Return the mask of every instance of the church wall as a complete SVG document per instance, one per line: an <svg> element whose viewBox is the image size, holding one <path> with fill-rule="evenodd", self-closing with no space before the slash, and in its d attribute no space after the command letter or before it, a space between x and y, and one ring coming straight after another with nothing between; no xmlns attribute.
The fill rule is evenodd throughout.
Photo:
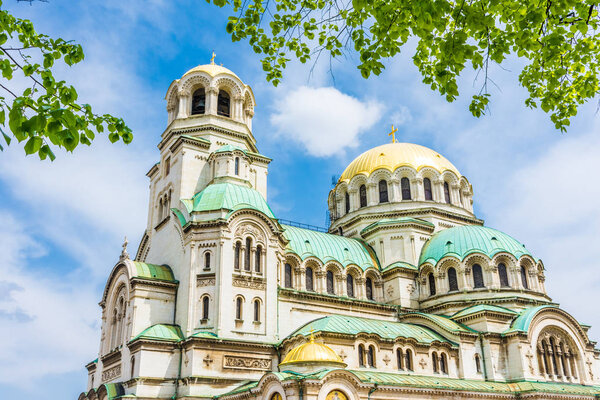
<svg viewBox="0 0 600 400"><path fill-rule="evenodd" d="M147 288L133 288L130 306L131 318L131 328L129 332L128 340L134 337L150 326L161 323L166 324L172 324L175 300L173 290L161 290L156 287L151 287Z"/></svg>

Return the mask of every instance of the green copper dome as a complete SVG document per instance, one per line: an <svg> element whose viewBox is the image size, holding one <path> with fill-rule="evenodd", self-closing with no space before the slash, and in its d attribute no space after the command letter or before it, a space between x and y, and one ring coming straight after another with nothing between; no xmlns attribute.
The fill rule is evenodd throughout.
<svg viewBox="0 0 600 400"><path fill-rule="evenodd" d="M191 200L184 200L183 202L188 209L188 212L197 212L221 210L222 209L232 211L246 208L255 209L262 212L270 218L274 218L273 213L266 201L260 193L254 189L241 185L226 182L228 183L213 183L197 194Z"/></svg>
<svg viewBox="0 0 600 400"><path fill-rule="evenodd" d="M487 255L490 258L494 257L497 253L506 252L518 259L524 255L531 255L527 249L520 243L509 235L495 229L481 226L470 225L456 227L445 229L433 235L423 248L420 257L419 265L428 262L435 265L438 261L447 256L452 256L457 258L462 261L465 257L473 253L479 253Z"/></svg>

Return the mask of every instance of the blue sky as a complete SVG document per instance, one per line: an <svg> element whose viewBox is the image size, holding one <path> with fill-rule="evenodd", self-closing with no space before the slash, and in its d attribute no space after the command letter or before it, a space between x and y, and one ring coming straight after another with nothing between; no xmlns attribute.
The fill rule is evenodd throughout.
<svg viewBox="0 0 600 400"><path fill-rule="evenodd" d="M410 59L410 49L390 61L383 75L366 81L359 76L353 56L333 63L335 86L326 64L318 64L309 80L310 67L291 63L283 83L277 89L265 81L258 58L245 43L232 43L224 28L229 10L221 10L202 1L131 0L127 2L111 0L81 2L53 0L47 3L4 2L16 15L33 20L38 31L82 42L87 59L81 64L58 73L79 88L81 101L92 103L98 111L121 115L135 132L134 143L110 145L100 137L91 148L79 148L74 155L61 153L53 164L26 157L17 145L0 155L0 398L74 399L86 386L84 364L96 357L99 341L100 295L108 273L117 261L123 236L129 237L133 254L145 227L148 200L146 171L158 160L157 143L166 123L164 95L171 81L196 65L207 63L214 48L217 62L235 71L254 91L257 102L254 131L261 153L274 158L269 170L269 202L278 217L323 226L332 175L339 176L347 164L362 151L386 142L391 123L399 126L398 140L424 144L444 154L474 185L476 214L489 225L513 235L544 261L547 271L546 285L550 295L583 323L600 326L600 318L595 307L600 297L600 259L595 253L600 236L600 187L597 175L600 168L600 117L596 114L597 99L584 107L567 134L556 132L544 113L524 108L525 93L516 83L520 65L518 59L492 71L495 83L490 115L475 120L467 110L468 99L479 87L474 73L467 71L461 82L463 97L450 105L423 85ZM599 329L590 330L592 339L600 339Z"/></svg>

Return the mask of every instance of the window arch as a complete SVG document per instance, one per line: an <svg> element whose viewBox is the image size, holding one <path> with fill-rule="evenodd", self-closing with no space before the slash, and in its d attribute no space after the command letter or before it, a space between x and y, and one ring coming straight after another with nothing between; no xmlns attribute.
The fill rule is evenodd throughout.
<svg viewBox="0 0 600 400"><path fill-rule="evenodd" d="M202 320L205 321L209 319L209 310L210 300L208 296L206 294L202 299Z"/></svg>
<svg viewBox="0 0 600 400"><path fill-rule="evenodd" d="M433 195L432 191L431 180L428 178L424 178L423 182L424 186L424 194L425 200L426 200L430 201L433 200Z"/></svg>
<svg viewBox="0 0 600 400"><path fill-rule="evenodd" d="M246 271L250 271L251 269L251 259L252 239L248 236L245 241L245 249L244 266L244 270Z"/></svg>
<svg viewBox="0 0 600 400"><path fill-rule="evenodd" d="M240 264L241 262L241 242L237 241L235 245L234 256L234 269L239 270L241 266Z"/></svg>
<svg viewBox="0 0 600 400"><path fill-rule="evenodd" d="M568 335L558 329L550 328L545 330L540 334L537 345L538 367L541 375L547 375L557 379L565 380L577 378L577 354L569 339Z"/></svg>
<svg viewBox="0 0 600 400"><path fill-rule="evenodd" d="M372 368L375 368L376 364L375 355L375 349L373 345L371 345L370 347L369 345L367 356L368 366Z"/></svg>
<svg viewBox="0 0 600 400"><path fill-rule="evenodd" d="M290 264L285 262L284 267L284 286L287 288L291 288L293 287L292 280L292 268Z"/></svg>
<svg viewBox="0 0 600 400"><path fill-rule="evenodd" d="M402 200L411 200L411 193L410 182L408 178L404 176L401 180L401 188Z"/></svg>
<svg viewBox="0 0 600 400"><path fill-rule="evenodd" d="M479 355L480 354L475 354L475 359L476 371L477 373L481 373L482 372L481 359Z"/></svg>
<svg viewBox="0 0 600 400"><path fill-rule="evenodd" d="M195 90L192 96L191 113L192 115L205 114L205 109L206 97L204 88L200 88Z"/></svg>
<svg viewBox="0 0 600 400"><path fill-rule="evenodd" d="M473 278L474 288L483 288L485 287L482 269L480 265L475 263L472 267Z"/></svg>
<svg viewBox="0 0 600 400"><path fill-rule="evenodd" d="M354 290L354 279L352 275L351 274L347 274L346 280L346 284L347 296L352 298L355 297Z"/></svg>
<svg viewBox="0 0 600 400"><path fill-rule="evenodd" d="M305 280L305 284L307 292L308 291L314 291L313 278L313 269L310 267L306 267Z"/></svg>
<svg viewBox="0 0 600 400"><path fill-rule="evenodd" d="M458 286L456 269L454 267L450 267L447 271L448 281L449 290L450 292L454 291L458 291Z"/></svg>
<svg viewBox="0 0 600 400"><path fill-rule="evenodd" d="M379 201L380 203L384 203L389 201L388 194L388 186L387 181L383 179L379 181Z"/></svg>
<svg viewBox="0 0 600 400"><path fill-rule="evenodd" d="M126 294L126 290L125 286L122 286L117 293L115 304L113 309L110 327L110 333L108 345L108 350L110 351L115 349L122 343L124 335L124 331L126 308L126 302L125 298Z"/></svg>
<svg viewBox="0 0 600 400"><path fill-rule="evenodd" d="M359 189L360 205L361 208L367 206L367 194L366 187L365 185L361 185Z"/></svg>
<svg viewBox="0 0 600 400"><path fill-rule="evenodd" d="M434 296L436 293L435 277L434 276L432 272L431 271L428 275L428 279L429 291L430 296Z"/></svg>
<svg viewBox="0 0 600 400"><path fill-rule="evenodd" d="M135 369L135 356L131 356L130 363L130 377L132 378L134 377Z"/></svg>
<svg viewBox="0 0 600 400"><path fill-rule="evenodd" d="M330 270L328 270L326 274L326 289L328 294L335 294L334 281L334 275L332 271Z"/></svg>
<svg viewBox="0 0 600 400"><path fill-rule="evenodd" d="M510 287L509 283L507 269L505 264L503 263L499 263L498 266L498 271L500 283L501 287Z"/></svg>
<svg viewBox="0 0 600 400"><path fill-rule="evenodd" d="M237 176L239 176L240 158L239 157L235 157L234 164L234 174Z"/></svg>
<svg viewBox="0 0 600 400"><path fill-rule="evenodd" d="M205 270L209 270L211 267L211 253L207 251L204 256L204 268Z"/></svg>
<svg viewBox="0 0 600 400"><path fill-rule="evenodd" d="M403 370L404 368L404 354L401 348L399 348L396 350L397 362L397 366L398 370Z"/></svg>
<svg viewBox="0 0 600 400"><path fill-rule="evenodd" d="M405 369L409 371L413 371L413 365L412 352L410 349L406 349L405 354L405 361L404 366L405 364Z"/></svg>
<svg viewBox="0 0 600 400"><path fill-rule="evenodd" d="M441 353L440 358L440 372L443 374L448 374L448 366L447 357L445 353Z"/></svg>
<svg viewBox="0 0 600 400"><path fill-rule="evenodd" d="M254 322L260 322L260 301L259 299L255 299L253 302L253 308Z"/></svg>
<svg viewBox="0 0 600 400"><path fill-rule="evenodd" d="M243 320L243 300L241 296L238 296L236 299L236 320L241 321Z"/></svg>
<svg viewBox="0 0 600 400"><path fill-rule="evenodd" d="M365 366L365 354L364 347L361 343L358 347L358 358L360 368Z"/></svg>
<svg viewBox="0 0 600 400"><path fill-rule="evenodd" d="M218 94L217 109L217 114L222 116L229 117L230 117L230 98L229 94L225 91L223 90L219 90Z"/></svg>
<svg viewBox="0 0 600 400"><path fill-rule="evenodd" d="M372 279L369 277L367 277L365 281L365 288L366 296L368 300L374 300L373 293L373 286Z"/></svg>
<svg viewBox="0 0 600 400"><path fill-rule="evenodd" d="M525 267L521 265L520 269L521 281L524 289L529 289L528 281L527 276L527 272Z"/></svg>
<svg viewBox="0 0 600 400"><path fill-rule="evenodd" d="M254 266L255 272L260 273L262 268L261 262L262 260L262 247L261 245L257 245L255 253L255 264Z"/></svg>
<svg viewBox="0 0 600 400"><path fill-rule="evenodd" d="M345 212L347 215L350 211L350 197L348 192L346 192L344 196L345 200Z"/></svg>
<svg viewBox="0 0 600 400"><path fill-rule="evenodd" d="M444 186L443 184L444 190L444 195L445 201L447 204L451 204L451 201L450 190L448 182L444 182Z"/></svg>
<svg viewBox="0 0 600 400"><path fill-rule="evenodd" d="M432 361L433 371L434 373L438 373L439 371L439 366L438 368L439 363L438 356L436 352L433 352L432 355Z"/></svg>

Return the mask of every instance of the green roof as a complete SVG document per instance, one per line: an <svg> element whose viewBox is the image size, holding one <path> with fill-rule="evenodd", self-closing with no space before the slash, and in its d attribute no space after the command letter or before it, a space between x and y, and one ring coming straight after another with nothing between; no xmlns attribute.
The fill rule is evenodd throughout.
<svg viewBox="0 0 600 400"><path fill-rule="evenodd" d="M506 308L493 305L482 304L476 305L468 307L452 315L451 319L463 317L481 312L485 312L486 311L499 313L516 315L518 313L512 310Z"/></svg>
<svg viewBox="0 0 600 400"><path fill-rule="evenodd" d="M336 261L345 266L351 264L355 264L364 270L373 267L378 268L378 264L377 259L372 249L365 243L359 240L342 236L305 229L287 225L281 225L284 229L284 235L289 241L286 249L296 254L303 260L309 257L314 256L324 263L331 261Z"/></svg>
<svg viewBox="0 0 600 400"><path fill-rule="evenodd" d="M398 261L400 262L395 262L389 265L382 269L382 273L383 272L394 269L395 268L403 268L418 271L418 267L415 266L409 263Z"/></svg>
<svg viewBox="0 0 600 400"><path fill-rule="evenodd" d="M146 329L136 336L133 340L141 339L145 339L167 341L177 342L183 340L184 336L179 326L175 325L165 324L156 324Z"/></svg>
<svg viewBox="0 0 600 400"><path fill-rule="evenodd" d="M407 317L415 316L423 318L433 322L434 323L447 331L454 333L472 333L476 331L452 320L448 317L441 315L424 313L420 312L409 312L402 315L402 317L409 318Z"/></svg>
<svg viewBox="0 0 600 400"><path fill-rule="evenodd" d="M180 136L189 139L200 141L209 144L211 143L210 140L207 139L203 137L198 137L187 135L182 135Z"/></svg>
<svg viewBox="0 0 600 400"><path fill-rule="evenodd" d="M394 219L385 218L387 219L381 219L371 224L366 227L361 231L361 235L379 226L391 225L396 224L405 224L410 223L427 226L428 227L433 228L436 226L432 223L421 219L406 217Z"/></svg>
<svg viewBox="0 0 600 400"><path fill-rule="evenodd" d="M423 248L420 256L419 265L428 262L435 264L443 258L449 256L457 257L461 261L467 256L473 253L481 253L486 255L490 258L501 252L506 252L518 259L524 255L531 255L527 249L520 243L510 236L498 230L486 227L473 225L467 225L450 228L442 230L432 236Z"/></svg>
<svg viewBox="0 0 600 400"><path fill-rule="evenodd" d="M242 209L254 209L259 211L271 218L275 218L273 213L263 196L256 190L246 186L225 182L227 183L213 183L197 194L190 200L184 200L183 202L186 206L188 213L194 212L213 211L225 209L231 211Z"/></svg>
<svg viewBox="0 0 600 400"><path fill-rule="evenodd" d="M536 314L544 309L551 308L558 309L555 305L546 304L548 305L543 305L534 307L530 307L525 309L521 311L517 317L512 323L510 328L503 333L505 334L513 332L528 332L531 323Z"/></svg>
<svg viewBox="0 0 600 400"><path fill-rule="evenodd" d="M218 335L212 332L206 331L200 331L191 335L190 337L201 337L206 338L217 339L218 337Z"/></svg>
<svg viewBox="0 0 600 400"><path fill-rule="evenodd" d="M379 320L360 317L354 317L338 315L331 315L313 321L305 325L287 337L299 335L308 336L312 330L319 332L345 334L354 336L360 333L375 334L386 340L393 340L399 337L415 339L419 343L429 344L435 342L439 342L452 343L428 328L407 323Z"/></svg>
<svg viewBox="0 0 600 400"><path fill-rule="evenodd" d="M167 281L172 282L176 282L173 273L171 269L168 265L158 265L136 261L133 261L136 271L134 277L153 280Z"/></svg>

